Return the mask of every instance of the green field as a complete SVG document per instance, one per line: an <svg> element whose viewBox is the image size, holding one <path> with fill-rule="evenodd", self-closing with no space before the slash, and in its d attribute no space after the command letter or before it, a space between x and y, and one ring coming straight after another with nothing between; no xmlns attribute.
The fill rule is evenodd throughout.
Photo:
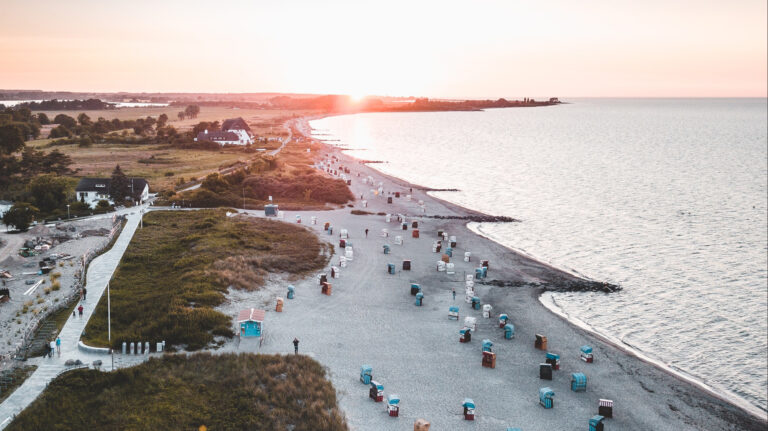
<svg viewBox="0 0 768 431"><path fill-rule="evenodd" d="M250 430L339 431L348 429L338 408L335 391L320 364L305 356L293 356L239 354L213 355L205 353L190 355L168 355L137 366L107 373L93 370L75 370L55 379L37 400L18 415L6 430L198 430L203 424L210 430Z"/></svg>
<svg viewBox="0 0 768 431"><path fill-rule="evenodd" d="M257 218L226 217L224 209L215 210L150 212L144 218L144 227L136 232L111 282L111 297L112 347L119 347L121 343L139 340L157 342L165 340L168 346L196 350L210 345L216 336L229 337L233 335L232 317L213 309L223 302L229 286L239 289L250 290L261 288L268 273L282 273L297 277L322 268L328 260L328 251L313 233L297 225ZM104 295L87 325L83 341L90 345L108 346L106 294Z"/></svg>

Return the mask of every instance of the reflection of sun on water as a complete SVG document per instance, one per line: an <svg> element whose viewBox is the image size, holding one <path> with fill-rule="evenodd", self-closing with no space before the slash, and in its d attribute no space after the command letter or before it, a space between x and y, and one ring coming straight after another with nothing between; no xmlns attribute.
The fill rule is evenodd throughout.
<svg viewBox="0 0 768 431"><path fill-rule="evenodd" d="M366 97L365 94L361 93L351 93L350 95L349 93L350 100L351 102L356 103L360 102L361 101Z"/></svg>

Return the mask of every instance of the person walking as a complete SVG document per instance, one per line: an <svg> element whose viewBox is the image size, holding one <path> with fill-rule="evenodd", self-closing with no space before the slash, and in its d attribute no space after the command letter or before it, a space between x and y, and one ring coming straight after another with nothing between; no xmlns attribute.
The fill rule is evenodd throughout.
<svg viewBox="0 0 768 431"><path fill-rule="evenodd" d="M60 337L57 336L56 341L55 339L56 349L58 357L60 357L61 353L61 341Z"/></svg>
<svg viewBox="0 0 768 431"><path fill-rule="evenodd" d="M293 342L294 346L294 350L295 354L298 354L298 350L299 340L296 338L294 338Z"/></svg>
<svg viewBox="0 0 768 431"><path fill-rule="evenodd" d="M87 290L84 286L82 289L82 296L84 301L86 300Z"/></svg>
<svg viewBox="0 0 768 431"><path fill-rule="evenodd" d="M80 317L84 316L83 315L83 312L84 308L81 304L77 309Z"/></svg>
<svg viewBox="0 0 768 431"><path fill-rule="evenodd" d="M456 288L452 289L452 294L454 302L456 298L456 293L455 289Z"/></svg>
<svg viewBox="0 0 768 431"><path fill-rule="evenodd" d="M55 349L55 343L52 339L49 344L49 355L52 359Z"/></svg>
<svg viewBox="0 0 768 431"><path fill-rule="evenodd" d="M368 235L369 230L367 227L365 230L365 235L367 239Z"/></svg>

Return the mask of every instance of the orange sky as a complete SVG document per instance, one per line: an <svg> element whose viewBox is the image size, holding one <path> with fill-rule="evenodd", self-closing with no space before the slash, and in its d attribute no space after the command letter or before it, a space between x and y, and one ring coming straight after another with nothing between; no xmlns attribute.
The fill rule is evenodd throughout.
<svg viewBox="0 0 768 431"><path fill-rule="evenodd" d="M766 0L664 0L549 1L495 0L432 1L428 0L391 1L253 0L186 1L2 0L0 19L0 88L87 91L294 92L446 97L574 97L578 96L655 97L765 97L767 93L767 17Z"/></svg>

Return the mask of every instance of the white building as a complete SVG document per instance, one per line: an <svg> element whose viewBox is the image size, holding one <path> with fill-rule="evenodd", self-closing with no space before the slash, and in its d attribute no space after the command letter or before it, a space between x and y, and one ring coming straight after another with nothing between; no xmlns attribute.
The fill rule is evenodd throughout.
<svg viewBox="0 0 768 431"><path fill-rule="evenodd" d="M76 194L77 200L89 204L92 208L100 200L106 200L114 204L109 194L111 178L82 178L76 188ZM149 197L149 188L148 183L145 179L139 178L128 178L128 184L130 196L125 196L141 203L145 202Z"/></svg>
<svg viewBox="0 0 768 431"><path fill-rule="evenodd" d="M199 132L194 141L209 141L217 143L220 145L249 145L253 144L253 136L249 127L245 121L240 117L232 119L227 119L222 124L221 131L210 131Z"/></svg>
<svg viewBox="0 0 768 431"><path fill-rule="evenodd" d="M13 202L2 200L0 200L0 218L13 206Z"/></svg>

